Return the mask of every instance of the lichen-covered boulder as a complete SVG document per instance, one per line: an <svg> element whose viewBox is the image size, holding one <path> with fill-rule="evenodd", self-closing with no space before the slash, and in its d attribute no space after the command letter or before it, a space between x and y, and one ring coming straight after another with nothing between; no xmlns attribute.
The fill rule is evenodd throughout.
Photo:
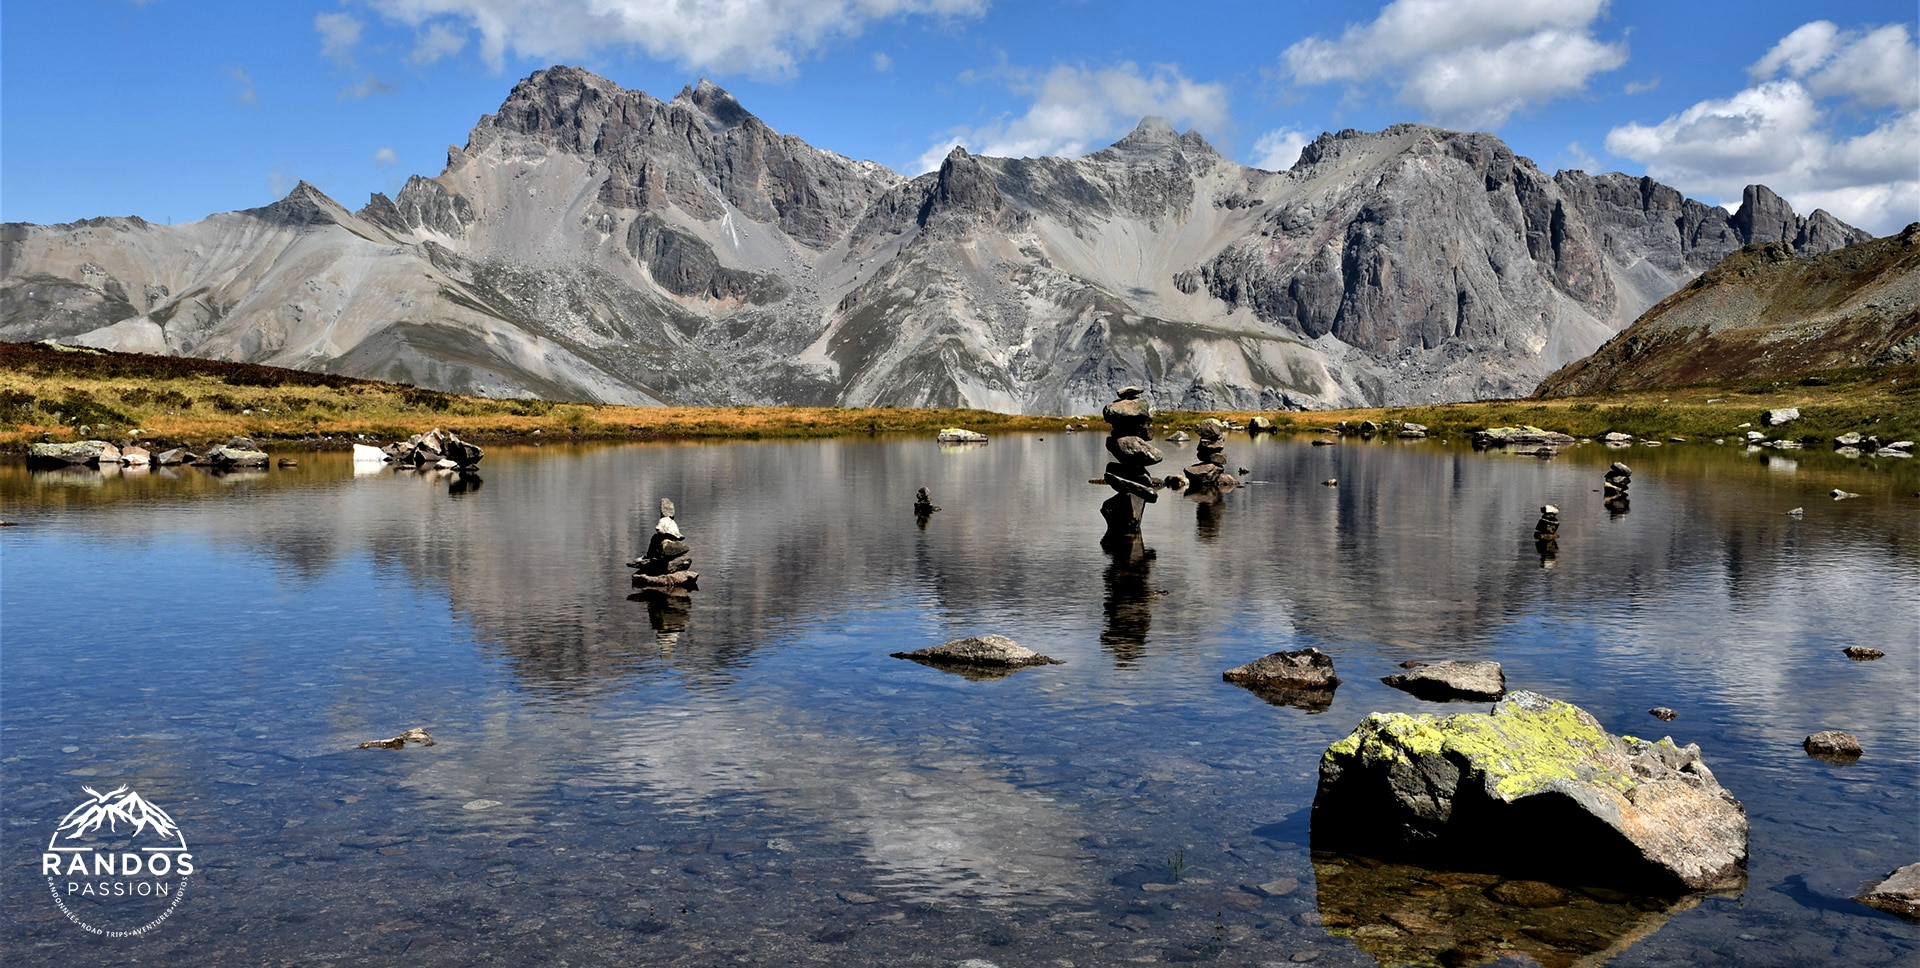
<svg viewBox="0 0 1920 968"><path fill-rule="evenodd" d="M1489 712L1446 716L1373 712L1351 735L1331 745L1323 756L1312 818L1314 847L1439 866L1511 874L1561 884L1610 886L1663 895L1734 886L1744 878L1748 826L1743 806L1718 784L1694 747L1610 735L1585 710L1534 693L1514 691Z"/></svg>

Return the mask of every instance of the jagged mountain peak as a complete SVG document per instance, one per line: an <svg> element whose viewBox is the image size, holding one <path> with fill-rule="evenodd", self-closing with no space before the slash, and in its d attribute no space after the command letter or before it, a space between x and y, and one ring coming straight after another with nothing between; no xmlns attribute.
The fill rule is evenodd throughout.
<svg viewBox="0 0 1920 968"><path fill-rule="evenodd" d="M1095 158L1110 157L1116 155L1160 154L1175 151L1206 156L1217 156L1217 152L1198 131L1192 129L1179 134L1165 118L1155 115L1144 116L1131 132L1108 147L1090 156Z"/></svg>
<svg viewBox="0 0 1920 968"><path fill-rule="evenodd" d="M1803 219L1756 187L1740 220L1644 178L1564 172L1550 179L1493 135L1415 125L1321 135L1286 177L1269 177L1221 158L1200 135L1151 116L1109 147L1082 158L1001 158L952 149L939 171L910 179L774 131L707 79L664 101L574 66L554 66L524 77L434 177L413 176L393 198L376 193L356 217L305 182L266 208L184 226L6 226L0 275L0 339L74 338L91 345L327 369L457 391L625 402L940 405L1065 413L1100 405L1119 385L1145 385L1161 405L1195 408L1397 403L1517 395L1745 242L1776 237L1800 254L1828 250L1852 230L1822 212ZM170 254L184 249L210 254L183 272Z"/></svg>
<svg viewBox="0 0 1920 968"><path fill-rule="evenodd" d="M300 180L283 198L269 205L243 211L262 220L291 225L334 224L349 214L345 207L305 180Z"/></svg>
<svg viewBox="0 0 1920 968"><path fill-rule="evenodd" d="M702 114L710 131L717 133L759 120L744 108L733 95L708 79L702 77L697 84L685 87L672 101L673 105L690 107Z"/></svg>

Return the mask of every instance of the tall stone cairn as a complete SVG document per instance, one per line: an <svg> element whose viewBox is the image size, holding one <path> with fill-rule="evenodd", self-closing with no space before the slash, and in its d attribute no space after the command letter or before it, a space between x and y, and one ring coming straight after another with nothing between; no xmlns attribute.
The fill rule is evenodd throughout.
<svg viewBox="0 0 1920 968"><path fill-rule="evenodd" d="M1222 488L1233 487L1238 481L1225 470L1226 461L1224 441L1228 426L1217 419L1209 418L1200 423L1196 430L1199 440L1196 446L1196 463L1185 469L1189 489Z"/></svg>
<svg viewBox="0 0 1920 968"><path fill-rule="evenodd" d="M1152 444L1152 412L1139 387L1128 386L1119 391L1117 399L1103 408L1103 417L1112 428L1105 445L1114 459L1106 465L1105 481L1116 493L1100 507L1110 536L1138 534L1145 504L1156 502L1157 495L1149 468L1164 458Z"/></svg>
<svg viewBox="0 0 1920 968"><path fill-rule="evenodd" d="M640 588L693 590L697 587L698 573L691 570L690 549L674 518L675 507L671 499L661 498L660 515L645 555L628 564L636 569L632 585Z"/></svg>

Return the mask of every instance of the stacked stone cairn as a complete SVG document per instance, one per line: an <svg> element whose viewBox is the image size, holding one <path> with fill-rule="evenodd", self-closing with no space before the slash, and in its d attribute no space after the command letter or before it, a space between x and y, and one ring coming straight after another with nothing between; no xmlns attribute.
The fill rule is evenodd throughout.
<svg viewBox="0 0 1920 968"><path fill-rule="evenodd" d="M1147 469L1164 458L1152 444L1152 412L1139 387L1128 386L1119 391L1117 399L1103 408L1103 417L1112 428L1105 445L1114 459L1106 465L1105 481L1116 493L1101 506L1109 537L1138 534L1145 504L1157 501L1154 478Z"/></svg>
<svg viewBox="0 0 1920 968"><path fill-rule="evenodd" d="M1533 534L1537 549L1542 556L1544 562L1552 558L1557 551L1557 535L1560 524L1558 507L1553 504L1541 505L1541 515L1535 526Z"/></svg>
<svg viewBox="0 0 1920 968"><path fill-rule="evenodd" d="M668 591L686 591L697 589L698 573L691 570L690 550L674 518L676 508L670 499L663 497L660 501L660 516L645 555L627 564L637 569L633 577L633 585L638 588Z"/></svg>
<svg viewBox="0 0 1920 968"><path fill-rule="evenodd" d="M1625 507L1628 502L1628 493L1632 472L1628 466L1620 462L1613 462L1605 476L1602 493L1605 504L1610 507Z"/></svg>
<svg viewBox="0 0 1920 968"><path fill-rule="evenodd" d="M1225 489L1237 485L1237 480L1224 470L1226 463L1224 442L1227 426L1219 420L1210 418L1201 422L1197 429L1199 440L1196 449L1196 463L1185 469L1189 489Z"/></svg>

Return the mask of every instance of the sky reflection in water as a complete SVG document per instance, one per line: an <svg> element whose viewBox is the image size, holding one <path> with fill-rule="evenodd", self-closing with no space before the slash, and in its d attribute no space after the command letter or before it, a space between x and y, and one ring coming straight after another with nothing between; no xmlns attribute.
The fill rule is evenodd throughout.
<svg viewBox="0 0 1920 968"><path fill-rule="evenodd" d="M1401 940L1437 937L1412 908L1382 914L1367 905L1396 890L1313 864L1305 824L1319 752L1373 709L1454 712L1378 684L1404 660L1498 659L1510 683L1581 704L1611 730L1694 742L1754 821L1747 892L1628 918L1582 948L1566 924L1536 924L1506 940L1546 961L1605 950L1616 964L1876 964L1917 957L1916 929L1844 900L1864 882L1920 855L1913 696L1920 692L1914 474L1805 459L1789 474L1723 448L1582 449L1550 462L1424 445L1229 439L1228 460L1254 482L1213 504L1168 494L1147 510L1142 554L1101 550L1098 434L1005 438L967 449L903 440L495 451L463 494L430 476L356 475L334 454L240 481L184 471L102 477L1 471L0 582L9 949L39 960L252 961L332 955L349 960L608 958L734 963L824 956L842 963L1166 959L1256 964L1312 950L1326 964L1371 964ZM175 921L152 936L103 945L60 917L29 859L83 784L122 782L169 809L209 866ZM682 611L633 600L623 562L644 548L659 496L674 498L702 583ZM1263 702L1218 674L1268 652L1314 645L1332 654L1345 681L1325 710ZM1067 662L981 683L887 656L985 631L1002 633ZM1869 755L1844 768L1807 759L1798 741L1822 727L1855 731ZM1600 506L1600 473L1615 456L1635 465L1632 511L1613 516ZM1529 537L1540 503L1562 507L1559 553L1546 568ZM434 748L361 752L352 747L420 724L434 731ZM1849 663L1838 650L1856 642L1888 651L1879 663ZM920 526L910 508L923 484L943 508ZM1833 503L1824 492L1841 485L1866 497ZM1442 889L1413 875L1408 899ZM1669 725L1645 714L1654 705L1681 711Z"/></svg>

